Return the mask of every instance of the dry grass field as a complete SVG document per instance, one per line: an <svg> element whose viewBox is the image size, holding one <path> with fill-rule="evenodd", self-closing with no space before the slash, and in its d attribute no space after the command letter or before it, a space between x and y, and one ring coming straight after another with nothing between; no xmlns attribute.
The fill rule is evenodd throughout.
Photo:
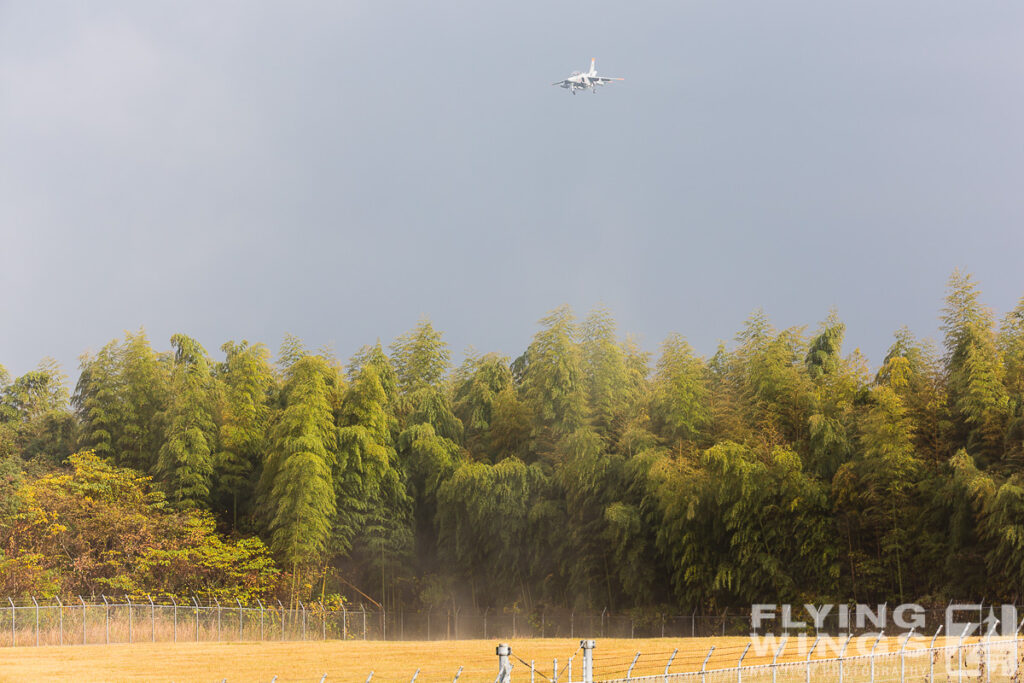
<svg viewBox="0 0 1024 683"><path fill-rule="evenodd" d="M278 683L319 681L324 674L331 683L363 683L372 670L374 683L408 683L419 668L417 683L451 682L459 666L464 666L459 683L492 682L497 671L496 640L417 642L341 641L313 642L174 643L0 648L0 681L173 681L178 683L227 681L268 682L276 675ZM642 653L633 671L633 676L661 674L673 650L679 648L671 672L698 671L711 645L716 648L707 666L709 670L733 666L748 642L747 637L694 639L601 639L595 650L595 679L622 676L637 652ZM579 646L579 640L557 639L511 639L515 680L528 681L528 666L517 660L536 661L539 683L552 676L552 660L557 657L561 671ZM790 640L779 661L805 661L808 650L796 638ZM773 653L768 648L751 649L743 664L768 663ZM874 640L853 640L846 655L868 652ZM896 651L902 641L882 640L876 652ZM819 645L813 658L836 656L827 645ZM574 678L578 680L582 657L577 653L573 662ZM926 639L915 639L910 648L926 647ZM564 671L559 680L567 680Z"/></svg>

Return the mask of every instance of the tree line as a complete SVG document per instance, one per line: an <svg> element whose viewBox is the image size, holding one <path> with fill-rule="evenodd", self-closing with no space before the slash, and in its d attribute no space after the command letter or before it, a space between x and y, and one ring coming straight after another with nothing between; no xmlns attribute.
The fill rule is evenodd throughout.
<svg viewBox="0 0 1024 683"><path fill-rule="evenodd" d="M876 372L858 351L843 355L844 325L833 312L809 335L803 328L775 329L761 311L750 316L733 342L701 358L681 335L667 337L656 356L621 338L611 314L600 308L578 321L564 305L544 317L528 349L516 358L470 352L456 368L441 334L425 319L385 348L380 342L360 349L344 366L332 354L287 336L274 359L264 344L229 341L216 361L194 338L175 334L169 352L157 351L141 330L83 356L73 393L52 360L15 379L0 368L0 582L9 591L68 590L120 585L126 590L275 592L301 599L343 594L392 608L445 605L531 609L543 605L620 610L637 607L720 608L762 602L934 602L965 598L1017 601L1024 593L1024 299L998 323L969 274L953 273L942 313L940 346L900 329ZM121 520L106 537L95 515Z"/></svg>

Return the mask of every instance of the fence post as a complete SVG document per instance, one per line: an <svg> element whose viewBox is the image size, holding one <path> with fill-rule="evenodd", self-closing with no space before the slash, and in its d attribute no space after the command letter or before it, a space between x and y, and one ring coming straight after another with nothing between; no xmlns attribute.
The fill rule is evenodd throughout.
<svg viewBox="0 0 1024 683"><path fill-rule="evenodd" d="M571 612L570 621L570 637L574 639L574 616L575 610L574 608Z"/></svg>
<svg viewBox="0 0 1024 683"><path fill-rule="evenodd" d="M843 658L846 650L853 636L851 631L848 636L841 649L838 658L839 672L839 676L838 683L843 683L844 663Z"/></svg>
<svg viewBox="0 0 1024 683"><path fill-rule="evenodd" d="M909 641L913 636L915 628L912 627L902 645L899 653L900 659L900 683L904 683L905 677L905 664L904 651Z"/></svg>
<svg viewBox="0 0 1024 683"><path fill-rule="evenodd" d="M963 665L962 650L962 643L966 635L971 627L971 623L968 623L965 627L963 632L958 642L957 650L958 658L958 681L962 680Z"/></svg>
<svg viewBox="0 0 1024 683"><path fill-rule="evenodd" d="M218 643L221 639L222 621L222 612L220 604L218 599L214 596L212 596L214 600L217 610L217 637Z"/></svg>
<svg viewBox="0 0 1024 683"><path fill-rule="evenodd" d="M39 647L39 607L37 602L34 596L30 596L33 602L35 607L35 643L36 647Z"/></svg>
<svg viewBox="0 0 1024 683"><path fill-rule="evenodd" d="M13 648L16 644L16 635L15 612L15 607L12 599L8 597L9 602L11 611L11 624L12 646Z"/></svg>
<svg viewBox="0 0 1024 683"><path fill-rule="evenodd" d="M489 607L486 607L482 617L483 624L483 637L485 640L488 638L487 633L487 616L489 611Z"/></svg>
<svg viewBox="0 0 1024 683"><path fill-rule="evenodd" d="M457 670L453 679L453 683L457 683L463 669L461 665Z"/></svg>
<svg viewBox="0 0 1024 683"><path fill-rule="evenodd" d="M553 674L551 679L552 683L558 683L558 661L556 657L553 661ZM628 680L628 674L627 676L627 682Z"/></svg>
<svg viewBox="0 0 1024 683"><path fill-rule="evenodd" d="M1015 631L1014 638L1014 664L1012 674L1016 674L1019 668L1019 634L1021 627L1024 627L1024 620L1023 618Z"/></svg>
<svg viewBox="0 0 1024 683"><path fill-rule="evenodd" d="M264 629L264 617L265 611L261 601L258 597L257 600L260 610L260 638L261 642L265 640Z"/></svg>
<svg viewBox="0 0 1024 683"><path fill-rule="evenodd" d="M535 683L535 660L531 659L530 664L530 683ZM459 672L460 674L462 667L460 667ZM456 680L457 682L458 672L457 674Z"/></svg>
<svg viewBox="0 0 1024 683"><path fill-rule="evenodd" d="M695 616L696 610L695 608L691 616L691 637L695 637Z"/></svg>
<svg viewBox="0 0 1024 683"><path fill-rule="evenodd" d="M495 683L506 683L509 679L510 666L509 661L509 655L512 651L507 643L502 643L497 646L496 651L499 660L498 669L498 675Z"/></svg>
<svg viewBox="0 0 1024 683"><path fill-rule="evenodd" d="M637 652L634 657L628 669L626 676L626 680L629 681L631 677L631 673L641 653Z"/></svg>
<svg viewBox="0 0 1024 683"><path fill-rule="evenodd" d="M327 641L326 640L326 612L324 604L322 600L320 602L322 617L322 622L323 640Z"/></svg>
<svg viewBox="0 0 1024 683"><path fill-rule="evenodd" d="M109 604L105 594L101 594L101 598L102 598L105 605L105 641L108 645L110 641L109 636Z"/></svg>
<svg viewBox="0 0 1024 683"><path fill-rule="evenodd" d="M820 636L817 636L810 649L808 652L806 660L806 677L807 683L810 683L811 678L810 675L810 663L811 657L820 639Z"/></svg>
<svg viewBox="0 0 1024 683"><path fill-rule="evenodd" d="M516 608L517 607L513 606L512 616L513 634L514 640L517 636L517 613Z"/></svg>
<svg viewBox="0 0 1024 683"><path fill-rule="evenodd" d="M675 648L669 658L664 671L665 683L668 683L668 676L670 668L678 652L678 648Z"/></svg>
<svg viewBox="0 0 1024 683"><path fill-rule="evenodd" d="M347 610L343 602L342 604L343 616L343 640L347 640ZM429 622L429 609L428 612L428 634L427 639L429 640L430 625Z"/></svg>
<svg viewBox="0 0 1024 683"><path fill-rule="evenodd" d="M299 604L302 614L302 640L305 641L306 639L306 609L304 605L300 599Z"/></svg>
<svg viewBox="0 0 1024 683"><path fill-rule="evenodd" d="M236 597L236 603L238 611L238 623L239 629L238 640L242 642L243 636L243 609L240 603L240 599Z"/></svg>
<svg viewBox="0 0 1024 683"><path fill-rule="evenodd" d="M195 608L195 632L196 642L199 642L200 638L199 627L199 607L197 599L193 594L193 601Z"/></svg>
<svg viewBox="0 0 1024 683"><path fill-rule="evenodd" d="M722 632L722 636L724 637L726 633L726 627L728 608L726 607L723 613Z"/></svg>
<svg viewBox="0 0 1024 683"><path fill-rule="evenodd" d="M55 596L59 606L59 644L63 646L63 605L58 594L58 596Z"/></svg>
<svg viewBox="0 0 1024 683"><path fill-rule="evenodd" d="M873 646L871 652L870 656L870 660L871 682L874 683L875 679L875 650L880 641L884 634L884 628L879 633Z"/></svg>
<svg viewBox="0 0 1024 683"><path fill-rule="evenodd" d="M366 641L367 631L367 627L365 605L359 603L362 611L363 621L363 640Z"/></svg>
<svg viewBox="0 0 1024 683"><path fill-rule="evenodd" d="M582 640L580 646L583 651L583 660L582 683L593 683L593 650L596 645L595 640Z"/></svg>
<svg viewBox="0 0 1024 683"><path fill-rule="evenodd" d="M943 626L940 624L932 638L929 647L929 681L934 681L934 644L937 637L942 630Z"/></svg>
<svg viewBox="0 0 1024 683"><path fill-rule="evenodd" d="M155 606L151 597L148 593L147 597L151 605L151 641L155 643Z"/></svg>
<svg viewBox="0 0 1024 683"><path fill-rule="evenodd" d="M79 598L82 605L83 627L83 645L86 644L87 639L86 622L86 604L84 600L80 594Z"/></svg>
<svg viewBox="0 0 1024 683"><path fill-rule="evenodd" d="M129 621L128 639L130 645L133 641L132 633L133 629L133 625L132 604L128 595L125 595L126 602L128 606L128 623Z"/></svg>
<svg viewBox="0 0 1024 683"><path fill-rule="evenodd" d="M991 659L990 654L991 638L999 621L997 620L992 623L988 634L983 640L982 646L985 654L985 660L986 682L991 682Z"/></svg>
<svg viewBox="0 0 1024 683"><path fill-rule="evenodd" d="M607 611L607 607L605 606L602 611L601 616L601 633L602 639L605 635L605 620Z"/></svg>
<svg viewBox="0 0 1024 683"><path fill-rule="evenodd" d="M715 648L715 646L711 646L702 664L701 671L701 677L702 683L706 683L706 674L705 672L707 663Z"/></svg>
<svg viewBox="0 0 1024 683"><path fill-rule="evenodd" d="M175 597L172 594L171 597L173 608L173 640L176 644L177 640L177 636L178 608Z"/></svg>
<svg viewBox="0 0 1024 683"><path fill-rule="evenodd" d="M283 605L279 599L277 599L279 606L281 617L281 640L284 641L285 639L285 613Z"/></svg>
<svg viewBox="0 0 1024 683"><path fill-rule="evenodd" d="M783 650L785 646L788 639L788 634L784 635L779 648L776 652L774 656L771 664L772 674L772 683L776 683L777 663L778 658Z"/></svg>
<svg viewBox="0 0 1024 683"><path fill-rule="evenodd" d="M742 683L742 662L753 643L749 641L739 658L737 666L737 683ZM666 669L666 683L667 683L667 667ZM673 656L674 658L675 653L674 651Z"/></svg>

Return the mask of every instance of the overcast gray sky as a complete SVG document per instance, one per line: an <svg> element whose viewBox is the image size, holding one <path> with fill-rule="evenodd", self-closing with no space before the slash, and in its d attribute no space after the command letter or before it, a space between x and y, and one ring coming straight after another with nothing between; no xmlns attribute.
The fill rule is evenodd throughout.
<svg viewBox="0 0 1024 683"><path fill-rule="evenodd" d="M379 337L386 343L427 314L458 353L466 346L518 355L546 310L568 302L581 314L602 301L648 350L677 330L705 354L735 334L751 311L762 306L777 326L816 325L834 305L848 326L847 351L858 345L877 363L900 325L933 336L948 276L957 265L977 275L988 304L1005 313L1024 292L1024 2L859 1L515 2L0 2L0 362L17 375L51 354L74 376L77 355L141 325L162 350L174 331L195 335L213 354L224 340L246 338L276 347L285 331L334 348L342 358ZM549 85L593 58L602 74L627 78L595 95L569 93Z"/></svg>

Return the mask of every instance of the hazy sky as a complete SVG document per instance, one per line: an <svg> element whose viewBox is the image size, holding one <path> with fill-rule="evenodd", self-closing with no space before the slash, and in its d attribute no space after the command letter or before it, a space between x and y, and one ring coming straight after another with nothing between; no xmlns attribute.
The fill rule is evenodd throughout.
<svg viewBox="0 0 1024 683"><path fill-rule="evenodd" d="M173 332L193 334L214 354L224 340L246 338L276 347L285 331L334 348L342 358L379 337L387 343L426 313L445 334L458 358L466 345L518 355L546 310L568 302L581 314L601 302L652 351L669 332L680 331L704 354L735 334L751 311L762 306L777 326L816 325L834 306L848 326L846 350L859 346L877 363L900 325L934 336L947 278L957 265L977 275L987 303L1003 314L1024 292L1024 2L857 1L517 2L0 2L0 362L17 375L51 354L75 376L77 355L141 325L162 350ZM548 84L588 65L595 56L600 73L627 79L597 93L571 94Z"/></svg>

